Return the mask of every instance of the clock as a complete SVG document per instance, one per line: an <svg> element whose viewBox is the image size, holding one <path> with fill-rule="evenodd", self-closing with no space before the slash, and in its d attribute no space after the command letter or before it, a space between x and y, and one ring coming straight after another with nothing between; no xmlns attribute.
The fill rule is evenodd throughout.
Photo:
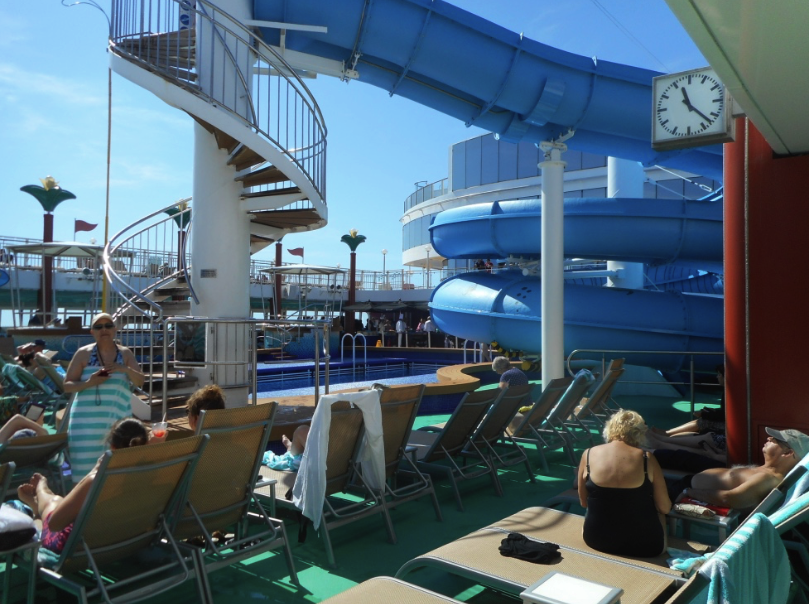
<svg viewBox="0 0 809 604"><path fill-rule="evenodd" d="M710 67L660 76L653 79L653 102L652 147L657 150L679 149L732 141L735 134L735 122L731 119L730 100L725 87Z"/></svg>

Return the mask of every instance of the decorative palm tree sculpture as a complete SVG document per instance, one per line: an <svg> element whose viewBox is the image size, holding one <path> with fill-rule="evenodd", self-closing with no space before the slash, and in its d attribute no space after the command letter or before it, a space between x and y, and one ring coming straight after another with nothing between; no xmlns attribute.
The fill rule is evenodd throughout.
<svg viewBox="0 0 809 604"><path fill-rule="evenodd" d="M348 234L342 236L341 241L347 244L351 250L350 257L350 276L348 305L355 305L356 287L356 248L367 240L364 235L359 235L357 229L351 229ZM355 332L355 319L354 312L346 313L346 328L347 332L351 333Z"/></svg>
<svg viewBox="0 0 809 604"><path fill-rule="evenodd" d="M178 235L178 240L177 251L178 255L177 264L177 270L183 270L185 266L185 258L184 253L186 233L185 228L191 223L191 210L187 201L184 200L169 208L164 212L173 218L179 228Z"/></svg>
<svg viewBox="0 0 809 604"><path fill-rule="evenodd" d="M60 203L67 200L77 198L74 194L59 187L58 183L51 175L41 180L43 186L35 185L22 186L20 190L33 196L42 206L45 213L44 217L43 242L48 243L53 241L53 212ZM53 258L43 254L42 279L42 286L38 295L38 307L42 312L43 324L53 320L52 311L52 266Z"/></svg>

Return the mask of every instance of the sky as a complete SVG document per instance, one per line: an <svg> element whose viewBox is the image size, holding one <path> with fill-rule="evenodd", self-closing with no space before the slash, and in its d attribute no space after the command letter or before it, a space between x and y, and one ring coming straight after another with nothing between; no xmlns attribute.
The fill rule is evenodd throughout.
<svg viewBox="0 0 809 604"><path fill-rule="evenodd" d="M0 1L0 205L3 209L2 236L42 238L42 210L38 202L18 189L50 174L78 199L63 202L55 212L55 239L72 240L74 219L100 224L95 231L78 233L79 241L104 240L107 127L107 89L106 18L90 6L64 7L59 0ZM348 83L322 76L306 81L322 109L329 133L327 167L329 223L323 230L285 236L284 249L304 247L306 263L347 266L349 251L339 238L354 227L368 239L357 251L358 268L382 270L382 250L387 248L386 269L401 268L401 219L403 203L419 181L433 182L448 176L449 145L485 133L440 113L358 81ZM456 0L451 3L540 42L577 54L667 72L676 72L707 64L662 0ZM193 119L113 73L110 236L146 215L192 194ZM274 260L273 246L255 257ZM300 261L285 252L284 262ZM99 0L108 12L109 0Z"/></svg>

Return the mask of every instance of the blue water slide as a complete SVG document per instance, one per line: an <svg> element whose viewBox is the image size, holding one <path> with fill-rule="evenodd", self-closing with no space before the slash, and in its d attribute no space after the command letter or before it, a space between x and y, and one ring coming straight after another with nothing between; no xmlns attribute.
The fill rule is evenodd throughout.
<svg viewBox="0 0 809 604"><path fill-rule="evenodd" d="M576 133L567 143L569 148L686 170L722 180L722 145L665 153L654 152L650 144L652 121L651 82L657 72L568 53L521 36L440 0L254 0L254 17L259 20L329 27L327 33L287 30L284 44L289 49L337 61L357 70L360 82L369 83L499 135L506 140L539 142L553 139L573 128ZM279 29L261 28L265 42L281 45Z"/></svg>
<svg viewBox="0 0 809 604"><path fill-rule="evenodd" d="M721 298L689 295L681 293L566 285L564 293L564 346L566 355L576 349L715 352L723 350L723 304ZM537 277L525 277L518 269L491 274L485 271L476 271L445 280L432 294L430 305L433 318L441 330L480 342L496 342L506 350L539 352L541 337L541 283ZM647 355L638 353L625 355L628 363L651 366L664 371L675 371L687 366L690 357L684 355ZM699 357L695 359L697 368L710 369L722 360L715 357Z"/></svg>
<svg viewBox="0 0 809 604"><path fill-rule="evenodd" d="M615 199L577 199L565 201L565 256L642 262L657 265L681 263L700 266L722 266L722 203L704 201ZM565 354L579 348L604 349L692 351L721 351L723 347L723 299L672 292L632 290L565 284ZM523 276L522 271L506 271L494 274L477 270L442 282L432 295L430 305L434 320L443 331L481 342L495 341L507 349L539 353L541 336L541 282L536 276ZM540 230L541 208L538 199L477 204L455 208L439 213L430 228L433 247L445 257L466 258L522 256L527 259L539 258L541 243ZM684 356L632 355L628 362L671 371L678 370L686 360ZM719 362L715 357L697 357L699 367L712 368Z"/></svg>
<svg viewBox="0 0 809 604"><path fill-rule="evenodd" d="M691 200L655 200L620 198L583 198L565 200L564 253L566 257L596 258L603 260L618 260L659 265L675 263L721 272L723 248L722 241L722 203ZM510 256L539 257L541 248L540 224L542 203L537 199L475 204L451 209L438 214L430 228L431 241L436 251L444 257L465 259L488 258L505 258Z"/></svg>

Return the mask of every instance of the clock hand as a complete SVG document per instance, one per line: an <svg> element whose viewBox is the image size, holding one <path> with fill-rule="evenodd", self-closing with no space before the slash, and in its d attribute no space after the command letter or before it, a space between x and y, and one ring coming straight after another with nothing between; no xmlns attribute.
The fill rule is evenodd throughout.
<svg viewBox="0 0 809 604"><path fill-rule="evenodd" d="M707 116L703 113L694 107L691 103L686 90L685 87L681 88L682 94L684 98L682 102L685 104L690 112L695 112L708 122L713 120Z"/></svg>
<svg viewBox="0 0 809 604"><path fill-rule="evenodd" d="M689 110L695 112L708 122L712 122L712 119L707 116L703 113L694 107L693 106L689 106Z"/></svg>
<svg viewBox="0 0 809 604"><path fill-rule="evenodd" d="M684 86L681 89L683 97L684 97L683 103L688 107L689 111L693 111L693 107L691 103L686 90Z"/></svg>

